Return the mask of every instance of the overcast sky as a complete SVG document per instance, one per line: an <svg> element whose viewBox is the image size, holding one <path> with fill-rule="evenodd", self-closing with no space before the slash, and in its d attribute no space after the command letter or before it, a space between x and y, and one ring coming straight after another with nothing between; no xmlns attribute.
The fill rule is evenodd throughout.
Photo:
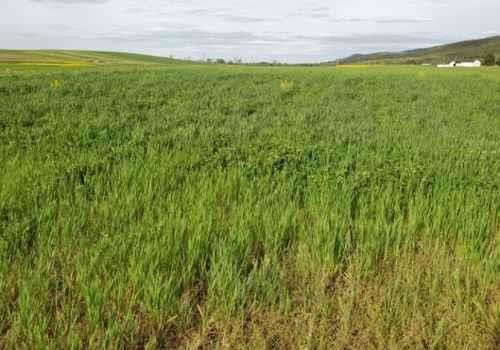
<svg viewBox="0 0 500 350"><path fill-rule="evenodd" d="M108 50L138 52L186 58L241 58L246 61L273 60L292 62L313 62L330 60L351 54L390 50L402 50L500 34L500 0L273 0L42 0L0 0L0 48L33 49L51 48Z"/></svg>

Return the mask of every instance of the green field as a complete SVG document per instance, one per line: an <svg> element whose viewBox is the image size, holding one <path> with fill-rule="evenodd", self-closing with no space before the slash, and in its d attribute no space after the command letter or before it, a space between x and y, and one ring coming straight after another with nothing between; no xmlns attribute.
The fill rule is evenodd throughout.
<svg viewBox="0 0 500 350"><path fill-rule="evenodd" d="M269 68L175 64L110 67L23 69L11 63L0 71L0 348L53 349L105 348L280 349L499 349L500 340L500 69L453 70L413 67L341 68Z"/></svg>

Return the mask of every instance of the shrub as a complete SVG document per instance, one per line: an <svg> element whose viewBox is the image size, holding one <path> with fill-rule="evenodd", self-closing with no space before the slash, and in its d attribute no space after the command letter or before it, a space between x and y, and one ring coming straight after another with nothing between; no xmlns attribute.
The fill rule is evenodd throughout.
<svg viewBox="0 0 500 350"><path fill-rule="evenodd" d="M483 64L487 66L491 66L495 65L495 57L492 53L488 53L483 59Z"/></svg>

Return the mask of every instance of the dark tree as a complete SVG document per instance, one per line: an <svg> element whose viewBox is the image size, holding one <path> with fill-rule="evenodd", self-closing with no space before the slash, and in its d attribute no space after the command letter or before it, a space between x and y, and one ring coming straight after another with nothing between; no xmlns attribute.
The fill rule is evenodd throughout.
<svg viewBox="0 0 500 350"><path fill-rule="evenodd" d="M491 66L495 65L495 57L492 53L488 53L483 59L483 64L487 66Z"/></svg>

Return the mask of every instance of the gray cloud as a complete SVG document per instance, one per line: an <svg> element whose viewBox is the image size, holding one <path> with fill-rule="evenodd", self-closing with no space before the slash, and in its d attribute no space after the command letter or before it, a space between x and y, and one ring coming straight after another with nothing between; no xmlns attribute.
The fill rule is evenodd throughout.
<svg viewBox="0 0 500 350"><path fill-rule="evenodd" d="M429 43L437 43L441 40L432 36L434 35L427 33L409 33L405 34L383 33L379 33L377 34L361 34L339 35L307 36L303 36L299 35L294 37L294 39L308 41L312 41L326 45L329 44L333 45L337 44L356 45L354 46L365 45L369 45L370 46L375 45L383 47L384 46L411 46L416 44Z"/></svg>
<svg viewBox="0 0 500 350"><path fill-rule="evenodd" d="M216 8L212 9L194 9L182 11L185 15L194 16L204 19L208 19L241 23L259 23L273 21L277 20L276 18L268 17L263 17L251 16L240 13L231 8Z"/></svg>
<svg viewBox="0 0 500 350"><path fill-rule="evenodd" d="M29 0L33 2L44 3L49 3L68 4L80 4L84 3L93 4L100 4L108 2L110 0Z"/></svg>
<svg viewBox="0 0 500 350"><path fill-rule="evenodd" d="M331 19L332 17L330 11L332 10L328 7L324 6L318 6L314 7L308 7L288 14L287 18L295 18L293 17L299 18L322 19Z"/></svg>
<svg viewBox="0 0 500 350"><path fill-rule="evenodd" d="M376 23L383 24L406 24L419 23L423 23L432 21L431 19L427 18L393 18L391 19L378 19L377 18Z"/></svg>
<svg viewBox="0 0 500 350"><path fill-rule="evenodd" d="M97 36L95 39L123 42L129 42L146 43L160 45L170 45L174 43L181 46L190 46L194 45L207 47L219 45L226 45L243 47L249 45L261 45L281 43L286 43L294 39L272 34L256 34L249 32L242 31L234 32L218 32L204 31L195 29L181 30L160 29L139 33L132 33L122 32L108 33Z"/></svg>
<svg viewBox="0 0 500 350"><path fill-rule="evenodd" d="M365 18L330 18L331 22L338 23L357 23L368 22L372 22L373 20Z"/></svg>
<svg viewBox="0 0 500 350"><path fill-rule="evenodd" d="M223 14L222 14L215 17L219 18L218 19L240 23L260 23L265 22L276 21L276 19L270 18L262 18L246 16L239 15Z"/></svg>

